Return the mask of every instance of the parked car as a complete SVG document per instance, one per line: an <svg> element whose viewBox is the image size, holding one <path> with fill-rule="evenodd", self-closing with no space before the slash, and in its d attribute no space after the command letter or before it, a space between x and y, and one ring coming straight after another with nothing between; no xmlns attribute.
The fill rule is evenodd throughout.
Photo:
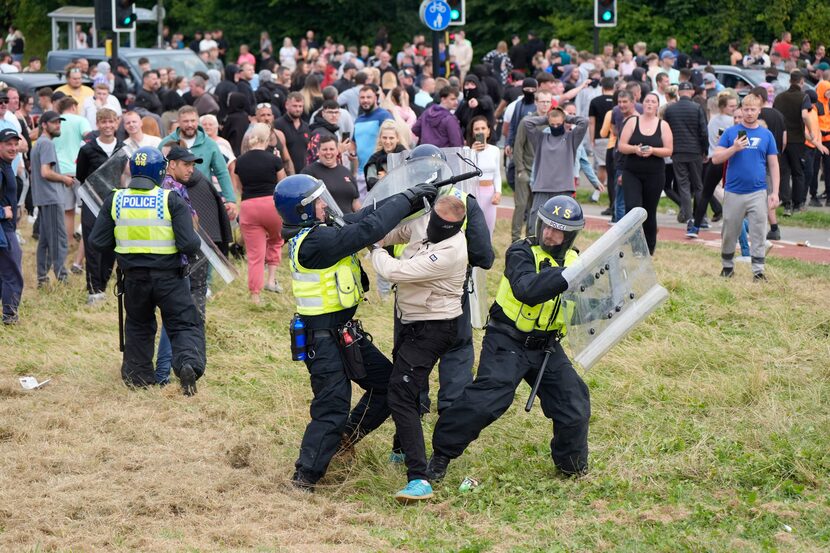
<svg viewBox="0 0 830 553"><path fill-rule="evenodd" d="M207 67L201 59L190 49L172 50L141 48L118 48L118 58L128 64L131 80L136 83L141 83L142 77L137 61L144 56L148 59L152 68L172 67L178 75L190 78L197 71L207 72ZM109 61L103 48L94 48L92 49L60 50L48 52L46 66L49 71L63 72L65 68L74 59L82 57L87 59L91 66L101 61Z"/></svg>
<svg viewBox="0 0 830 553"><path fill-rule="evenodd" d="M30 96L35 96L40 89L47 87L54 89L66 84L66 78L62 73L46 72L37 73L21 72L19 73L0 73L0 81L16 89L21 93ZM84 82L89 85L91 81L85 78Z"/></svg>
<svg viewBox="0 0 830 553"><path fill-rule="evenodd" d="M764 69L749 69L736 66L724 65L714 65L715 74L719 82L725 87L735 89L738 94L742 97L746 95L751 89L766 81L766 75ZM777 80L772 83L777 93L785 91L790 87L790 77L789 73L783 71L779 71ZM805 87L812 89L815 87L805 79Z"/></svg>

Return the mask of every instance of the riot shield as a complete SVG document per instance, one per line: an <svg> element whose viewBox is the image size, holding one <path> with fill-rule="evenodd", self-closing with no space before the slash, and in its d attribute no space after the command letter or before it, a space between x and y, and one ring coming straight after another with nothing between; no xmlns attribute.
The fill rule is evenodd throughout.
<svg viewBox="0 0 830 553"><path fill-rule="evenodd" d="M600 358L669 297L667 290L658 283L641 225L647 216L645 210L639 207L634 209L582 253L578 261L564 270L563 275L570 285L562 298L566 309L567 341L574 360L587 370Z"/></svg>
<svg viewBox="0 0 830 553"><path fill-rule="evenodd" d="M472 168L465 160L471 158L471 150L467 147L440 148L447 158L447 164L452 175L459 175L468 171ZM387 168L390 171L404 164L410 152L405 150L404 152L389 154L387 158ZM478 181L475 177L457 183L453 186L469 194L476 195L478 191Z"/></svg>
<svg viewBox="0 0 830 553"><path fill-rule="evenodd" d="M481 329L486 326L490 306L487 300L487 292L486 279L487 271L479 267L473 267L471 273L467 289L469 294L468 299L470 303L471 323L471 327Z"/></svg>
<svg viewBox="0 0 830 553"><path fill-rule="evenodd" d="M79 191L82 200L92 212L96 218L105 199L115 188L126 188L130 178L128 161L134 150L126 144L120 150L116 152L94 172L88 176ZM200 250L217 274L228 284L238 277L238 271L218 249L208 235L198 226L196 230L201 240Z"/></svg>

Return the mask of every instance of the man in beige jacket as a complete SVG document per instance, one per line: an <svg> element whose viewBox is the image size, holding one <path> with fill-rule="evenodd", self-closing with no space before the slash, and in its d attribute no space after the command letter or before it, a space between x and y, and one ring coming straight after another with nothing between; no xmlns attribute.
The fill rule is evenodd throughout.
<svg viewBox="0 0 830 553"><path fill-rule="evenodd" d="M394 258L379 246L372 251L372 263L378 274L397 285L396 309L402 323L396 334L393 355L393 369L390 379L388 401L407 468L408 485L394 496L403 503L432 498L432 489L426 478L426 458L423 434L419 413L419 396L428 384L428 377L437 360L453 345L457 334L457 320L462 314L461 300L468 261L466 239L462 229L467 209L461 200L453 196L445 196L438 199L431 214L406 224L391 232L383 241L388 244L409 242L400 260Z"/></svg>

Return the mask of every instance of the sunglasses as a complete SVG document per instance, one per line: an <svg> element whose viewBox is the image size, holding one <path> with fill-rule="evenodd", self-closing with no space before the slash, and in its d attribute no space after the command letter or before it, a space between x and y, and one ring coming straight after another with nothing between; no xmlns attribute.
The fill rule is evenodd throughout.
<svg viewBox="0 0 830 553"><path fill-rule="evenodd" d="M9 103L9 100L7 99L0 99L0 105L5 105Z"/></svg>
<svg viewBox="0 0 830 553"><path fill-rule="evenodd" d="M271 109L271 107L272 107L270 103L260 103L256 105L256 109L261 109L266 108Z"/></svg>

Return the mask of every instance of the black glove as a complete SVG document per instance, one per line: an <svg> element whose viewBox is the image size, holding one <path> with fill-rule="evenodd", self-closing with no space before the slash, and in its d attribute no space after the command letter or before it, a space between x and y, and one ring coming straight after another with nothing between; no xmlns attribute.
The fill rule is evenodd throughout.
<svg viewBox="0 0 830 553"><path fill-rule="evenodd" d="M438 194L438 189L434 185L426 183L421 183L406 190L402 193L410 202L412 208L423 208L423 198L425 198L431 203L434 201Z"/></svg>
<svg viewBox="0 0 830 553"><path fill-rule="evenodd" d="M540 270L543 269L547 268L552 267L551 261L545 258L540 263Z"/></svg>

